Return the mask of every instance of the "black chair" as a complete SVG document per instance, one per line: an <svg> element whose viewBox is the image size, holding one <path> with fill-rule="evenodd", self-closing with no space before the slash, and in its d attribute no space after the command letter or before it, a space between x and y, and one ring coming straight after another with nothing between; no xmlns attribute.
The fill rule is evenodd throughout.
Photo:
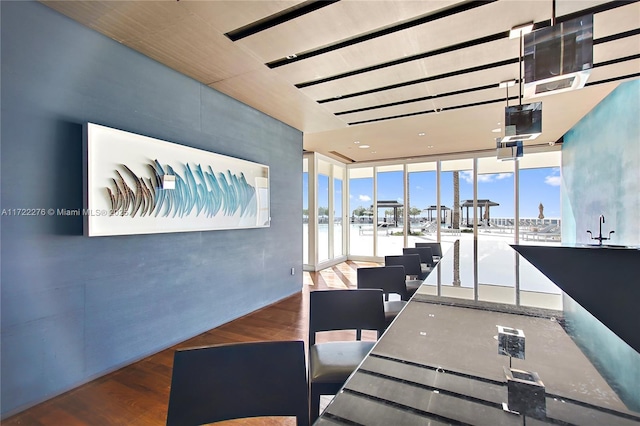
<svg viewBox="0 0 640 426"><path fill-rule="evenodd" d="M406 275L403 266L395 265L397 266L369 267L362 267L357 269L357 285L358 289L382 289L384 296L384 310L386 323L389 325L406 304L409 298L406 286ZM389 296L393 294L400 296L400 300L389 300Z"/></svg>
<svg viewBox="0 0 640 426"><path fill-rule="evenodd" d="M432 249L428 247L420 247L416 248L403 248L403 255L410 254L419 254L422 266L422 272L429 272L434 265L435 264L433 258Z"/></svg>
<svg viewBox="0 0 640 426"><path fill-rule="evenodd" d="M443 255L442 252L441 244L437 242L428 242L430 243L422 242L416 242L415 245L416 248L425 247L431 248L432 250L432 255L438 258L437 259L437 260L441 259Z"/></svg>
<svg viewBox="0 0 640 426"><path fill-rule="evenodd" d="M241 418L269 416L296 416L298 425L309 425L308 396L308 387L306 374L304 341L273 341L229 344L183 349L175 351L166 425L190 426Z"/></svg>
<svg viewBox="0 0 640 426"><path fill-rule="evenodd" d="M385 256L385 266L400 265L404 267L406 276L406 285L409 296L412 296L416 291L428 274L422 271L420 260L420 256L417 254L410 254L406 255L397 255Z"/></svg>
<svg viewBox="0 0 640 426"><path fill-rule="evenodd" d="M334 395L340 390L346 380L366 356L374 345L375 341L361 341L361 330L377 330L379 338L385 328L385 320L383 304L383 292L379 289L359 289L357 290L335 290L310 292L309 329L309 371L310 393L310 418L312 424L319 416L321 395ZM334 330L356 330L356 341L336 341L324 343L316 343L316 332Z"/></svg>

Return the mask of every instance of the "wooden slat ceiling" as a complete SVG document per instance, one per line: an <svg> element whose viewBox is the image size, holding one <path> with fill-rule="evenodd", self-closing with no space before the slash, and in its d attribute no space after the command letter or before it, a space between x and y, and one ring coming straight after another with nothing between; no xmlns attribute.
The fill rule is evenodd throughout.
<svg viewBox="0 0 640 426"><path fill-rule="evenodd" d="M519 78L519 40L508 39L509 28L532 21L538 29L551 24L553 0L509 0L474 2L455 0L426 1L392 0L292 1L223 1L159 1L44 1L49 7L168 66L304 132L304 148L340 159L349 158L357 162L493 150L498 133L491 132L503 124L507 92L497 87L500 81ZM555 16L558 21L586 13L594 13L594 68L585 89L538 98L543 102L543 135L525 145L540 145L556 141L621 82L640 77L640 5L639 1L555 0ZM518 85L510 89L511 104L517 103Z"/></svg>

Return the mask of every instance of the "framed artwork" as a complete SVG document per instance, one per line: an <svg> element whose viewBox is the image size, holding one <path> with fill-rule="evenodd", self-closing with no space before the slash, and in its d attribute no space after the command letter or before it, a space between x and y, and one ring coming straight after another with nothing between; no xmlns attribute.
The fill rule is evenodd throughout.
<svg viewBox="0 0 640 426"><path fill-rule="evenodd" d="M264 165L94 124L86 123L84 130L84 234L88 236L102 236L215 230L270 227L269 167Z"/></svg>

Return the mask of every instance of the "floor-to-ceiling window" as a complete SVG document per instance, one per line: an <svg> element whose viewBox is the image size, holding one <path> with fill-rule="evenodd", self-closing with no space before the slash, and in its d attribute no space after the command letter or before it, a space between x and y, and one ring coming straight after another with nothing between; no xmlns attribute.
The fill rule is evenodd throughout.
<svg viewBox="0 0 640 426"><path fill-rule="evenodd" d="M377 178L376 207L377 205L377 256L382 257L389 255L397 255L402 254L402 249L404 246L404 186L403 182L404 174L404 169L402 165L395 165L391 166L380 166L376 168Z"/></svg>
<svg viewBox="0 0 640 426"><path fill-rule="evenodd" d="M519 160L519 244L527 244L559 245L561 233L560 190L561 177L560 173L561 151L534 153L526 155Z"/></svg>
<svg viewBox="0 0 640 426"><path fill-rule="evenodd" d="M315 229L305 233L305 264L322 264L347 255L354 260L378 260L388 254L400 254L403 247L412 247L419 241L440 241L445 252L453 246L454 241L472 239L477 235L478 241L498 240L528 244L559 244L560 224L559 204L560 152L557 147L548 152L527 152L517 161L498 161L495 155L472 158L447 158L438 161L355 165L345 166L317 154L304 162L303 183L304 188L303 221L316 223ZM474 222L478 225L474 235Z"/></svg>
<svg viewBox="0 0 640 426"><path fill-rule="evenodd" d="M334 165L333 168L333 192L334 196L333 217L333 254L334 258L339 257L344 255L344 244L345 240L343 231L345 225L344 220L343 197L343 184L345 177L346 170L342 167L338 167Z"/></svg>
<svg viewBox="0 0 640 426"><path fill-rule="evenodd" d="M478 300L512 304L516 302L516 267L506 268L499 265L513 264L518 254L507 244L495 245L496 240L506 243L514 243L515 191L514 180L515 160L502 161L494 157L485 157L477 159L477 215L478 221L477 244L478 252L482 254L482 262L478 262L478 279L477 296Z"/></svg>
<svg viewBox="0 0 640 426"><path fill-rule="evenodd" d="M304 156L303 161L303 209L302 223L303 225L303 264L306 265L310 264L309 259L309 203L309 158Z"/></svg>
<svg viewBox="0 0 640 426"><path fill-rule="evenodd" d="M408 203L409 208L408 247L414 247L416 242L433 242L437 241L437 228L443 224L445 219L444 209L439 215L437 208L437 166L436 162L426 162L424 163L413 163L407 165L408 193Z"/></svg>
<svg viewBox="0 0 640 426"><path fill-rule="evenodd" d="M318 261L321 262L328 260L330 258L329 247L330 220L329 215L330 208L329 203L329 196L330 168L328 164L319 161L319 170L317 176L317 239Z"/></svg>
<svg viewBox="0 0 640 426"><path fill-rule="evenodd" d="M473 199L473 159L462 159L460 160L449 160L441 162L441 174L440 181L441 203L445 212L445 222L442 227L441 238L443 246L443 251L445 251L445 246L450 247L455 240L462 238L472 238L473 234L473 211L472 207Z"/></svg>
<svg viewBox="0 0 640 426"><path fill-rule="evenodd" d="M561 151L525 154L519 161L519 244L548 245L561 245L560 177ZM548 280L540 279L541 272L529 262L521 258L518 265L519 291L519 304L524 306L547 307L562 309L562 301L559 290L554 286L547 285L543 286Z"/></svg>
<svg viewBox="0 0 640 426"><path fill-rule="evenodd" d="M349 169L349 196L350 236L349 243L350 245L349 254L353 256L374 256L373 246L374 234L377 228L373 218L374 214L373 209L373 184L374 171L373 167L366 167L362 168L353 168Z"/></svg>

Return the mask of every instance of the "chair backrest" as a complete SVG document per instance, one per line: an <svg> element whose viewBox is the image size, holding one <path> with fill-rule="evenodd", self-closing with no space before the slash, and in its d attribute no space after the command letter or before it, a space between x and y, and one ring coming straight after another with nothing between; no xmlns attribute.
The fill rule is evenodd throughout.
<svg viewBox="0 0 640 426"><path fill-rule="evenodd" d="M383 291L379 289L359 289L355 290L331 290L310 292L309 297L310 301L309 320L309 345L315 345L315 332L338 330L358 330L358 338L360 335L359 330L378 330L378 338L384 331L386 325L385 320L383 300Z"/></svg>
<svg viewBox="0 0 640 426"><path fill-rule="evenodd" d="M372 267L362 267L357 269L357 285L358 289L382 289L385 296L392 294L399 294L402 300L408 300L406 284L406 274L402 265L394 265L394 266Z"/></svg>
<svg viewBox="0 0 640 426"><path fill-rule="evenodd" d="M420 258L419 254L409 254L405 255L399 255L385 256L385 266L398 265L404 266L406 275L411 276L418 276L422 274Z"/></svg>
<svg viewBox="0 0 640 426"><path fill-rule="evenodd" d="M174 355L173 369L167 416L167 425L178 425L183 426L198 425L232 419L265 416L297 416L297 425L309 425L308 390L305 360L304 343L300 341L272 341L228 344L177 350Z"/></svg>
<svg viewBox="0 0 640 426"><path fill-rule="evenodd" d="M420 256L421 262L427 264L427 266L433 266L434 263L432 249L428 247L419 247L417 248L403 248L403 255L412 254L417 254Z"/></svg>
<svg viewBox="0 0 640 426"><path fill-rule="evenodd" d="M432 249L432 252L433 256L437 256L441 258L442 258L442 251L441 244L436 242L430 243L420 242L416 242L415 245L416 248L424 247L428 247Z"/></svg>

